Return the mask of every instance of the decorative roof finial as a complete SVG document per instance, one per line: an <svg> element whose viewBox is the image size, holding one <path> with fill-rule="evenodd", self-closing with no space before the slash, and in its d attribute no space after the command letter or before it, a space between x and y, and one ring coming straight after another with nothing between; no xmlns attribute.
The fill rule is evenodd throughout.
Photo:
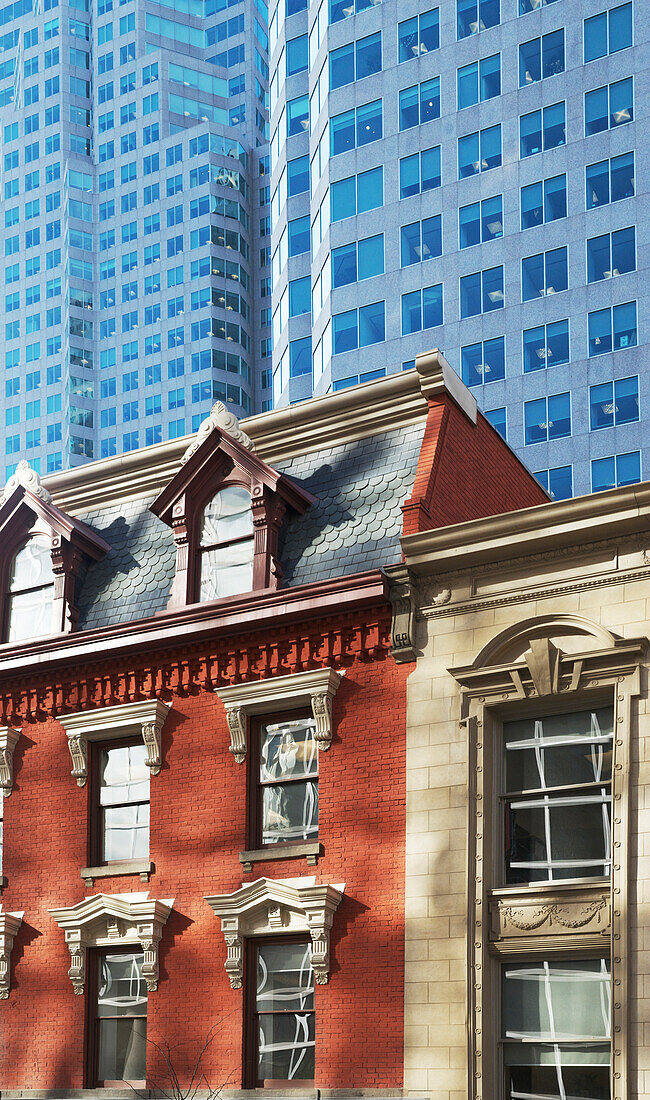
<svg viewBox="0 0 650 1100"><path fill-rule="evenodd" d="M227 433L248 450L254 450L253 443L246 433L240 429L237 417L229 411L222 401L218 401L213 405L209 415L201 423L195 438L183 455L181 463L186 463L215 428Z"/></svg>
<svg viewBox="0 0 650 1100"><path fill-rule="evenodd" d="M42 486L39 474L32 468L26 460L21 460L18 464L15 472L7 481L4 489L0 498L0 505L4 503L15 491L20 485L29 491L34 495L46 503L51 504L52 500L51 494Z"/></svg>

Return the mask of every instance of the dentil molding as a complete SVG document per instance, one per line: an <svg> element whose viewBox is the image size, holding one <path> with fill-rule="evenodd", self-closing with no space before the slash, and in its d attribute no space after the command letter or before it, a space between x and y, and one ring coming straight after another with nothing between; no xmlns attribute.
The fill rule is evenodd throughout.
<svg viewBox="0 0 650 1100"><path fill-rule="evenodd" d="M8 727L0 727L0 791L4 797L9 797L13 788L13 756L15 748L20 736L20 730L15 729Z"/></svg>
<svg viewBox="0 0 650 1100"><path fill-rule="evenodd" d="M161 734L170 706L158 698L127 704L90 710L67 715L58 716L58 720L66 731L73 766L71 774L77 781L78 786L83 787L86 783L88 775L88 758L87 743L135 734L141 735L147 752L146 763L152 775L157 775L161 768Z"/></svg>
<svg viewBox="0 0 650 1100"><path fill-rule="evenodd" d="M240 889L230 894L208 896L204 899L221 919L221 925L228 951L225 966L233 989L242 988L243 970L244 938L267 935L308 933L311 939L311 960L317 984L326 984L329 976L329 938L333 917L345 890L345 884L316 884L314 878L274 880L263 878L243 885Z"/></svg>
<svg viewBox="0 0 650 1100"><path fill-rule="evenodd" d="M2 911L2 905L0 905L0 999L8 999L10 988L10 965L11 955L14 939L20 927L25 912L8 913Z"/></svg>
<svg viewBox="0 0 650 1100"><path fill-rule="evenodd" d="M327 667L293 674L221 687L216 692L226 708L226 716L231 739L230 750L239 764L243 762L247 753L248 716L261 713L268 714L309 705L316 724L315 737L320 749L329 750L332 738L332 701L344 674Z"/></svg>
<svg viewBox="0 0 650 1100"><path fill-rule="evenodd" d="M71 965L68 972L76 995L84 994L87 949L95 947L123 947L139 945L145 954L142 969L149 993L157 990L159 973L158 962L158 947L164 926L173 906L174 899L157 900L149 899L148 892L112 895L99 894L85 899L73 906L47 910L63 931L71 956Z"/></svg>

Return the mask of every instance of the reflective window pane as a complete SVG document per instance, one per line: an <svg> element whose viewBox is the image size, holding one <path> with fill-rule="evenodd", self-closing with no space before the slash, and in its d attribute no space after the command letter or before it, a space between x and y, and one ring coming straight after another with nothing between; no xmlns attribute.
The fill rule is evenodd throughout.
<svg viewBox="0 0 650 1100"><path fill-rule="evenodd" d="M506 798L505 817L506 878L509 883L601 876L610 874L610 816L613 737L613 707L604 707L597 710L504 722L505 768L505 792L521 792ZM544 399L528 404L543 406Z"/></svg>
<svg viewBox="0 0 650 1100"><path fill-rule="evenodd" d="M421 290L416 290L402 295L402 335L407 335L422 330L422 317L421 294Z"/></svg>
<svg viewBox="0 0 650 1100"><path fill-rule="evenodd" d="M611 202L617 201L635 195L634 158L634 153L632 152L611 159Z"/></svg>
<svg viewBox="0 0 650 1100"><path fill-rule="evenodd" d="M637 342L637 329L636 302L630 302L613 307L614 350L635 346Z"/></svg>
<svg viewBox="0 0 650 1100"><path fill-rule="evenodd" d="M422 293L422 305L423 327L425 329L434 327L443 323L443 287L441 283L437 285L423 288Z"/></svg>
<svg viewBox="0 0 650 1100"><path fill-rule="evenodd" d="M383 205L383 167L379 166L358 174L357 178L357 211L360 213L377 208Z"/></svg>
<svg viewBox="0 0 650 1100"><path fill-rule="evenodd" d="M459 209L459 231L460 249L480 243L480 204L477 202Z"/></svg>
<svg viewBox="0 0 650 1100"><path fill-rule="evenodd" d="M562 959L507 963L503 968L503 1046L506 1096L511 1100L518 1097L543 1098L550 1100L584 1096L592 1100L610 1100L611 975L608 959Z"/></svg>
<svg viewBox="0 0 650 1100"><path fill-rule="evenodd" d="M251 503L250 493L241 486L228 486L217 493L204 509L200 534L200 546L210 546L253 534Z"/></svg>
<svg viewBox="0 0 650 1100"><path fill-rule="evenodd" d="M142 973L143 953L113 954L100 958L97 1007L98 1049L97 1078L100 1084L130 1083L144 1087L146 1072L147 989Z"/></svg>
<svg viewBox="0 0 650 1100"><path fill-rule="evenodd" d="M609 186L610 175L609 170L609 161L605 160L588 166L586 170L586 207L589 209L609 203L610 199Z"/></svg>
<svg viewBox="0 0 650 1100"><path fill-rule="evenodd" d="M356 243L353 243L333 249L331 254L332 274L332 285L334 288L355 282L357 278L357 258Z"/></svg>
<svg viewBox="0 0 650 1100"><path fill-rule="evenodd" d="M440 146L421 151L421 191L425 191L439 187L441 184L441 153Z"/></svg>
<svg viewBox="0 0 650 1100"><path fill-rule="evenodd" d="M419 174L420 170L420 155L416 153L400 160L400 198L405 198L419 193L420 189L420 178Z"/></svg>
<svg viewBox="0 0 650 1100"><path fill-rule="evenodd" d="M20 641L52 634L52 607L54 592L54 577L52 566L50 540L44 536L33 536L17 553L13 562L9 581L8 622L7 641Z"/></svg>
<svg viewBox="0 0 650 1100"><path fill-rule="evenodd" d="M149 853L149 769L146 764L146 750L144 744L117 746L102 750L100 757L100 778L99 801L103 820L101 862L120 861L147 857Z"/></svg>
<svg viewBox="0 0 650 1100"><path fill-rule="evenodd" d="M216 548L204 550L201 555L200 598L201 602L252 591L253 551L254 546L252 537Z"/></svg>
<svg viewBox="0 0 650 1100"><path fill-rule="evenodd" d="M315 1020L313 1009L314 978L311 963L311 949L307 943L262 943L257 948L256 1015L257 1024L258 1058L257 1074L258 1084L299 1080L314 1080Z"/></svg>

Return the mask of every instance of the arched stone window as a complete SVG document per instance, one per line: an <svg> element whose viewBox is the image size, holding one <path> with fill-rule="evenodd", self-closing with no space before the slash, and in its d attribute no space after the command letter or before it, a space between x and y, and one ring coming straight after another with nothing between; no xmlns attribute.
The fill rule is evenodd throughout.
<svg viewBox="0 0 650 1100"><path fill-rule="evenodd" d="M252 591L253 586L253 562L254 546L251 495L247 489L238 485L228 485L217 492L203 509L200 526L199 591L200 602Z"/></svg>
<svg viewBox="0 0 650 1100"><path fill-rule="evenodd" d="M20 641L44 636L53 633L54 575L53 571L50 540L47 536L38 534L31 537L17 552L12 563L9 582L7 620L7 641Z"/></svg>

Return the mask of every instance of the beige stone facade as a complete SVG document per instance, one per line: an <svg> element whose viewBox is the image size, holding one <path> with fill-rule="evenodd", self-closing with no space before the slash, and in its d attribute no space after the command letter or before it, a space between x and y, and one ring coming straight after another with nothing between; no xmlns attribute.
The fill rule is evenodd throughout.
<svg viewBox="0 0 650 1100"><path fill-rule="evenodd" d="M416 660L408 683L406 1006L405 1087L411 1094L447 1100L506 1100L506 1047L502 1046L501 968L548 965L557 970L576 960L610 960L611 983L597 985L602 1000L611 990L611 1096L621 1100L646 1100L650 1095L650 733L648 690L650 618L650 485L643 484L406 537L403 544L413 612L411 627ZM613 746L610 863L595 872L551 871L552 881L507 882L504 860L504 834L516 818L515 803L503 797L504 723L582 712L609 714L613 708L613 736L585 753L602 764ZM567 1071L587 1079L591 1069ZM552 1043L542 1058L558 1057Z"/></svg>

